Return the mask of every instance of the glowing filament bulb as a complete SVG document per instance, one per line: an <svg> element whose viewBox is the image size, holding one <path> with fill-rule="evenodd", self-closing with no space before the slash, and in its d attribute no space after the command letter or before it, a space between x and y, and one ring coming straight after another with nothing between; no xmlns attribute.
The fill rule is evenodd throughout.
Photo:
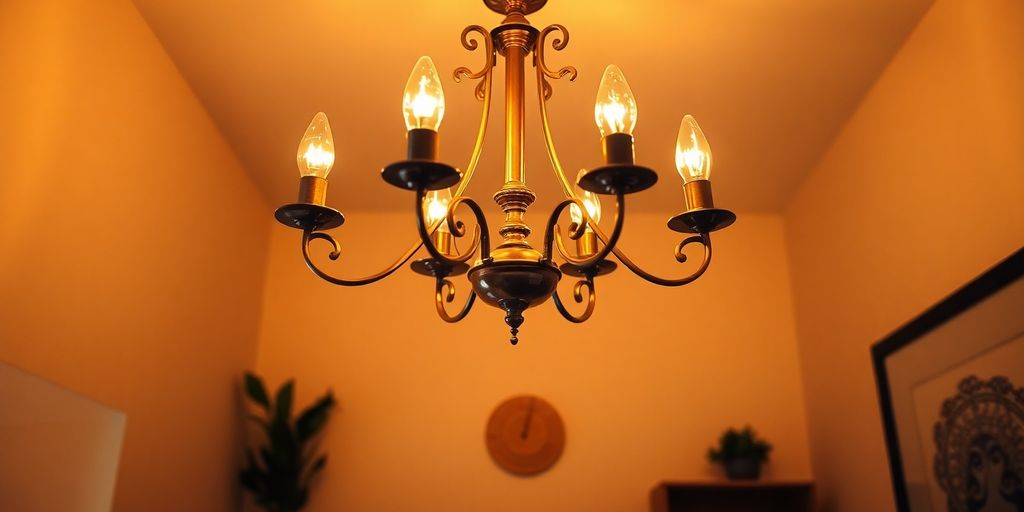
<svg viewBox="0 0 1024 512"><path fill-rule="evenodd" d="M440 220L445 218L452 198L450 189L442 189L429 192L424 199L423 205L425 218L428 225L431 225ZM438 229L439 231L448 232L447 222L442 222Z"/></svg>
<svg viewBox="0 0 1024 512"><path fill-rule="evenodd" d="M624 133L632 135L637 119L637 104L632 92L621 70L616 65L609 65L606 69L600 83L595 104L595 121L603 137L615 133Z"/></svg>
<svg viewBox="0 0 1024 512"><path fill-rule="evenodd" d="M593 223L599 223L602 214L599 196L593 192L584 190L577 184L573 190L576 197L580 199L583 203L588 215ZM578 224L582 222L583 218L582 212L576 204L572 204L569 211L572 222ZM585 170L580 170L577 177L578 184L579 179L585 172ZM587 229L592 230L588 225Z"/></svg>
<svg viewBox="0 0 1024 512"><path fill-rule="evenodd" d="M301 176L314 176L326 179L335 161L334 142L329 122L326 115L322 112L318 112L314 117L305 132L298 147L296 159Z"/></svg>
<svg viewBox="0 0 1024 512"><path fill-rule="evenodd" d="M437 131L443 118L445 107L444 95L439 76L430 56L422 56L415 64L405 88L403 99L403 111L406 125L408 130L423 128Z"/></svg>
<svg viewBox="0 0 1024 512"><path fill-rule="evenodd" d="M675 159L677 169L685 184L697 180L709 180L712 163L712 154L708 142L698 124L691 115L687 114L682 120L677 139Z"/></svg>

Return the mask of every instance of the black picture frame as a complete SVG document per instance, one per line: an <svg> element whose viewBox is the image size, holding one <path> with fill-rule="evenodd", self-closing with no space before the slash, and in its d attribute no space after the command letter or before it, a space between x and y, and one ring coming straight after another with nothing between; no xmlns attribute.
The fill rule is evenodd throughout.
<svg viewBox="0 0 1024 512"><path fill-rule="evenodd" d="M886 369L886 358L909 345L1008 286L1024 277L1024 248L1022 248L920 315L907 323L871 347L871 352L890 468L893 491L898 512L911 512L909 496L893 406L889 375Z"/></svg>

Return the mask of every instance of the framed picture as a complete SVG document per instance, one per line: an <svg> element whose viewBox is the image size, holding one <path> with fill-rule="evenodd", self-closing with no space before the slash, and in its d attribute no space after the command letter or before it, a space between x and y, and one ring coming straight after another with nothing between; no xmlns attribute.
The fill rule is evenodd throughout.
<svg viewBox="0 0 1024 512"><path fill-rule="evenodd" d="M1024 512L1024 278L1024 249L1020 250L872 347L872 355L898 512L972 512L995 511Z"/></svg>

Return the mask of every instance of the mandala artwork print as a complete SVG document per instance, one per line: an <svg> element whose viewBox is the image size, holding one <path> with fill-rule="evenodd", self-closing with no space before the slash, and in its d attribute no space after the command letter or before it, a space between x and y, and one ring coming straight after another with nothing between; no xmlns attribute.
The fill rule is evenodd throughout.
<svg viewBox="0 0 1024 512"><path fill-rule="evenodd" d="M982 380L973 375L965 378L958 384L958 393L942 402L939 421L934 425L934 437L936 452L934 463L935 478L947 497L947 511L952 512L1024 512L1024 388L1016 388L1006 377L996 376L988 380Z"/></svg>

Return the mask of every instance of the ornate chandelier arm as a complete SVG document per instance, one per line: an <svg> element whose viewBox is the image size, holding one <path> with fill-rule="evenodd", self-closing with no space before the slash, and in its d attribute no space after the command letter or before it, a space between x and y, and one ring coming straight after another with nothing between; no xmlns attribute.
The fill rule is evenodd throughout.
<svg viewBox="0 0 1024 512"><path fill-rule="evenodd" d="M596 305L596 294L594 286L594 280L592 276L588 276L587 278L576 282L573 289L573 296L576 303L583 303L582 289L587 288L587 305L585 310L578 316L571 314L564 306L558 294L557 289L553 294L553 300L557 309L564 318L574 323L582 323L589 319L593 313Z"/></svg>
<svg viewBox="0 0 1024 512"><path fill-rule="evenodd" d="M418 242L411 247L390 266L379 272L366 277L355 279L345 279L332 276L318 268L312 261L309 254L309 246L312 241L318 239L324 240L331 244L332 250L328 257L332 260L337 260L340 255L340 244L329 234L308 229L303 231L302 243L302 254L308 268L316 275L322 279L336 285L345 286L362 286L376 282L387 277L403 266L418 250L422 244Z"/></svg>
<svg viewBox="0 0 1024 512"><path fill-rule="evenodd" d="M683 252L686 246L693 243L698 243L704 248L702 263L693 273L685 277L677 279L667 279L656 276L645 271L627 257L621 249L615 248L613 252L617 259L636 275L654 284L672 287L685 285L697 280L707 269L712 259L712 246L709 233L702 233L685 238L675 249L675 257L678 262L683 263L687 261L687 257ZM603 239L604 235L598 232L599 238Z"/></svg>
<svg viewBox="0 0 1024 512"><path fill-rule="evenodd" d="M579 239L584 233L587 227L596 228L596 223L593 223L585 206L581 200L574 198L568 199L558 204L549 219L545 235L544 256L550 260L553 256L553 241L557 236L559 251L562 257L569 263L582 270L592 268L608 257L614 249L621 234L624 225L625 209L624 194L616 193L616 213L615 224L610 238L601 238L605 243L603 248L594 255L584 258L578 258L568 253L565 249L557 223L559 216L564 209L574 204L580 209L582 219L579 224L574 223L570 225L570 238L574 240Z"/></svg>
<svg viewBox="0 0 1024 512"><path fill-rule="evenodd" d="M466 49L475 50L478 46L478 42L467 38L471 33L476 32L482 35L486 54L484 67L474 74L466 68L457 68L454 73L455 82L460 82L463 78L482 79L476 90L477 98L483 102L480 123L476 140L468 165L453 196L453 200L457 200L464 192L471 180L478 164L482 151L483 143L488 123L491 98L492 71L495 63L493 45L488 32L480 26L469 26L462 33L462 44ZM328 241L333 249L329 256L330 260L337 260L340 255L340 245L332 236L322 232L306 230L302 240L302 252L306 264L315 275L333 284L344 286L361 286L373 283L386 278L407 263L423 244L422 237L411 244L402 255L386 268L372 275L355 279L345 279L332 276L317 267L312 261L309 255L309 245L312 240L319 239ZM431 224L427 230L427 239L446 221L442 219ZM475 233L471 247L475 247L479 233Z"/></svg>
<svg viewBox="0 0 1024 512"><path fill-rule="evenodd" d="M437 277L435 291L435 304L437 312L441 319L449 323L459 322L467 316L475 302L476 296L475 291L471 291L469 296L459 313L453 316L448 313L444 304L453 302L456 292L454 284L448 279L441 277Z"/></svg>
<svg viewBox="0 0 1024 512"><path fill-rule="evenodd" d="M578 74L574 67L562 67L558 73L551 73L546 64L544 56L545 40L547 35L556 30L561 31L564 35L564 39L556 39L552 41L552 48L559 52L568 45L568 31L562 25L551 25L539 33L535 54L534 62L537 73L537 83L541 122L545 144L551 164L566 197L571 199L575 198L572 185L567 178L555 148L546 106L546 102L551 96L551 85L546 81L545 76L550 76L555 79L568 76L570 81L574 81Z"/></svg>
<svg viewBox="0 0 1024 512"><path fill-rule="evenodd" d="M330 244L332 249L328 256L333 261L340 257L341 247L335 238L327 233L305 228L301 242L302 255L307 266L313 273L322 279L333 284L343 286L363 286L379 281L389 276L408 262L423 244L422 240L415 242L397 259L390 265L379 272L362 278L348 279L332 276L315 265L310 256L310 245L313 240L325 240ZM478 245L483 247L483 254L489 255L489 240L486 230L486 223L482 211L476 203L471 200L461 198L452 202L447 217L427 226L422 218L422 208L417 207L419 235L429 241L431 235L439 228L442 223L447 222L454 235L460 237L465 235L465 225L460 221L454 220L454 211L460 203L466 202L481 221L475 229L474 237L467 253L456 258L438 258L448 262L467 261L477 249ZM436 248L430 243L427 250L436 253ZM417 204L421 204L422 197Z"/></svg>
<svg viewBox="0 0 1024 512"><path fill-rule="evenodd" d="M461 197L472 178L478 164L482 151L490 111L493 69L495 65L495 54L491 37L486 29L478 25L471 25L464 29L461 36L462 45L468 50L473 51L480 45L476 40L467 38L473 33L479 34L484 44L485 60L484 67L475 73L466 67L456 68L453 73L453 79L458 83L465 79L482 79L475 89L476 98L483 102L480 122L477 135L470 159L462 178L453 196L454 200Z"/></svg>
<svg viewBox="0 0 1024 512"><path fill-rule="evenodd" d="M482 26L469 26L462 32L462 45L472 51L479 47L478 42L467 37L474 32L481 34L486 55L484 67L475 73L464 67L457 68L453 74L456 82L461 82L464 78L475 79L482 79L476 90L476 96L483 102L480 125L471 157L453 197L453 201L458 201L471 180L480 158L489 117L491 98L492 71L495 63L493 45L489 34ZM337 260L340 255L340 244L329 234L310 230L304 231L302 242L302 253L307 266L319 277L333 284L344 286L361 286L373 283L386 278L407 263L423 244L423 239L429 240L431 235L446 221L442 219L433 223L426 229L427 234L411 244L404 253L389 266L377 273L357 279L345 279L332 276L317 267L312 261L309 255L309 245L312 240L319 239L328 241L334 250L328 255L331 260ZM471 246L475 251L480 233L476 231Z"/></svg>
<svg viewBox="0 0 1024 512"><path fill-rule="evenodd" d="M571 201L578 201L573 190L573 183L568 179L555 147L550 125L546 102L550 95L550 86L545 79L546 76L556 79L568 75L572 81L577 75L573 72L565 73L566 68L562 68L556 73L551 72L544 59L545 37L556 30L560 31L565 35L565 39L556 39L552 41L552 48L558 51L564 49L568 41L568 32L560 25L553 25L544 29L539 36L535 56L535 64L537 68L537 82L541 121L545 144L551 165L566 197ZM706 234L687 238L677 246L675 252L677 261L683 262L687 259L681 250L690 243L700 243L705 248L702 265L692 275L679 279L667 279L656 276L645 271L627 257L623 250L614 243L610 245L616 258L638 276L650 282L664 286L679 286L687 284L697 279L706 271L711 259L711 248L710 237ZM608 247L609 238L597 225L590 225L596 235ZM559 251L563 256L567 255L563 242L558 237ZM574 237L576 229L569 238L576 239L578 235ZM550 251L545 252L550 255Z"/></svg>
<svg viewBox="0 0 1024 512"><path fill-rule="evenodd" d="M484 212L473 199L461 197L450 202L445 221L450 232L457 238L465 235L465 225L461 221L457 221L454 216L456 210L459 205L464 204L472 210L476 218L477 224L474 237L474 242L466 252L452 257L444 255L438 250L431 238L431 232L428 231L424 212L421 206L426 193L425 189L417 189L415 207L418 231L421 238L421 243L427 250L431 257L440 262L452 265L469 260L479 247L481 251L481 259L490 259L490 246L488 229Z"/></svg>

